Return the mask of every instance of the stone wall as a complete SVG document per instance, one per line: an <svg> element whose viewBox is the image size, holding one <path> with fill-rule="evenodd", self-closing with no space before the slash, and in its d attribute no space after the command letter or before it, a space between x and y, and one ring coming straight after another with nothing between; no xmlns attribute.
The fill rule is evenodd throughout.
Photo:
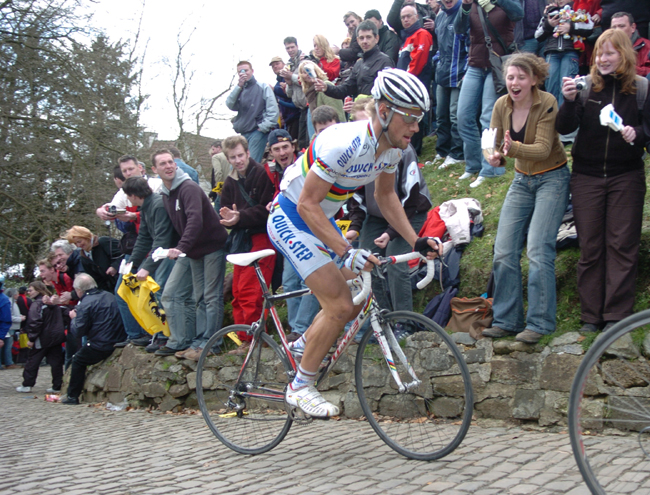
<svg viewBox="0 0 650 495"><path fill-rule="evenodd" d="M456 334L452 336L464 355L471 372L475 398L475 417L533 422L541 426L565 426L569 392L574 375L584 353L580 341L579 333L571 332L555 338L549 346L529 345L510 340L493 341L489 339L474 341L468 334ZM174 357L159 357L129 345L123 349L117 349L108 360L88 369L83 398L86 402L106 402L119 403L126 399L132 406L157 408L163 411L178 411L184 408L198 408L195 391L196 377L196 363L188 360L180 360ZM340 406L346 417L358 417L362 414L354 386L354 356L355 346L340 358L333 372L320 387L327 399ZM238 356L213 357L210 367L219 367L221 373L238 369L242 358ZM409 337L407 347L422 347L427 343ZM370 374L373 364L372 360L367 360Z"/></svg>

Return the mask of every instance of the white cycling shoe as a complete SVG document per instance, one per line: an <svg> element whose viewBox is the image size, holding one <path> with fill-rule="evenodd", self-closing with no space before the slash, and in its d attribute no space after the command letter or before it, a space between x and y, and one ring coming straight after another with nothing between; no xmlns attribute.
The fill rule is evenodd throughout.
<svg viewBox="0 0 650 495"><path fill-rule="evenodd" d="M338 416L340 411L338 407L326 401L314 386L309 386L293 392L288 386L285 397L287 404L299 408L307 414L313 417L327 417Z"/></svg>

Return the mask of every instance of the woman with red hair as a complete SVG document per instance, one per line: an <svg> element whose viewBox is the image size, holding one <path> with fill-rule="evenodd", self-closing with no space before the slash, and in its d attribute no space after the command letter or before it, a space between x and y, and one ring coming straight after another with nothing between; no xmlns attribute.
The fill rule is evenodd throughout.
<svg viewBox="0 0 650 495"><path fill-rule="evenodd" d="M644 200L646 189L643 155L647 140L644 129L650 121L650 107L647 103L647 80L636 75L636 57L629 38L622 30L609 29L600 36L595 44L588 85L579 91L575 79L564 78L562 89L564 100L557 117L556 128L560 134L567 134L579 129L572 149L573 161L571 184L573 210L581 252L577 273L583 325L580 331L593 332L604 327L604 330L633 313L635 289ZM618 131L600 123L600 112L609 104L622 119L622 127Z"/></svg>

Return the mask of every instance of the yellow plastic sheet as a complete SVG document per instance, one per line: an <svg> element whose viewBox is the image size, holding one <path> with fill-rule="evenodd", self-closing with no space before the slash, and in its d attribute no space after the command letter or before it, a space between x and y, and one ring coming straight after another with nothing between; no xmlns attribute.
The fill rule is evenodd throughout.
<svg viewBox="0 0 650 495"><path fill-rule="evenodd" d="M165 312L156 299L155 294L160 288L158 284L149 276L145 281L141 282L132 274L123 275L121 286L118 289L118 293L126 302L133 316L143 329L152 335L161 331L166 336L170 336L169 326L167 325Z"/></svg>

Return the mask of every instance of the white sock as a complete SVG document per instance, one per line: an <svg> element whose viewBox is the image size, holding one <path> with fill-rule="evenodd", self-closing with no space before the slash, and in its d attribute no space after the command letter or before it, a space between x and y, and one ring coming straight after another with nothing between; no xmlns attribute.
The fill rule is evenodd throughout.
<svg viewBox="0 0 650 495"><path fill-rule="evenodd" d="M317 372L309 372L304 370L300 364L297 370L296 376L292 382L289 386L292 391L296 391L303 388L310 386L314 384Z"/></svg>
<svg viewBox="0 0 650 495"><path fill-rule="evenodd" d="M306 341L304 333L300 338L290 344L291 349L304 349L306 345Z"/></svg>

